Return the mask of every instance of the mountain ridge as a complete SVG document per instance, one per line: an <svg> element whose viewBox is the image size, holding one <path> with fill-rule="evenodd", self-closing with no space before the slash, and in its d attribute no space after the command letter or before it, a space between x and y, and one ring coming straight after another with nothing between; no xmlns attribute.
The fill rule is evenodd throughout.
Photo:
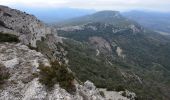
<svg viewBox="0 0 170 100"><path fill-rule="evenodd" d="M128 21L128 19L124 20L123 15L122 17L118 11L113 11L107 10L105 11L100 11L93 14L91 14L84 16L71 19L67 20L57 23L55 24L58 24L60 26L69 26L69 24L72 25L72 24L75 25L79 25L83 23L86 24L84 23L88 24L86 23L98 22L112 24L120 23L123 19L123 21ZM111 20L106 20L109 19Z"/></svg>
<svg viewBox="0 0 170 100"><path fill-rule="evenodd" d="M64 42L67 48L73 47L67 50L73 53L68 55L72 63L69 63L72 70L77 73L80 79L84 80L83 78L85 77L90 80L94 82L98 87L104 87L109 90L113 90L121 88L130 90L137 94L138 99L147 100L156 100L163 99L168 100L169 97L165 91L170 91L162 87L168 87L169 77L168 78L170 68L168 62L169 58L168 53L170 49L169 47L170 41L169 43L169 38L159 34L159 33L149 30L132 20L128 20L127 18L123 17L119 20L113 17L106 17L103 15L98 16L103 20L101 21L93 21L89 23L82 17L72 23L66 21L62 28L55 26L58 31L58 35L68 38ZM87 16L93 16L87 18L92 18L87 20L92 20L93 18L94 14ZM74 41L80 42L80 44L75 45ZM151 84L155 84L155 86L150 87ZM74 55L74 52L78 52L77 55ZM154 75L155 72L160 74ZM160 77L156 80L155 77ZM76 70L80 68L83 70ZM106 23L109 21L110 19L110 23ZM118 85L114 83L120 83ZM158 88L161 91L157 91ZM155 95L159 93L161 95ZM74 40L72 41L68 39ZM158 72L157 67L159 70ZM79 62L76 61L79 60ZM104 74L107 73L107 75Z"/></svg>
<svg viewBox="0 0 170 100"><path fill-rule="evenodd" d="M68 59L64 56L68 53L63 49L61 37L57 36L55 31L51 30L50 28L46 26L40 21L35 17L24 12L17 10L4 6L0 6L0 99L5 100L29 100L33 99L40 100L44 99L51 100L59 100L63 99L70 100L80 100L87 99L94 100L98 99L101 100L105 100L105 98L101 96L99 90L95 87L93 83L89 81L81 84L77 81L73 73L67 66Z"/></svg>

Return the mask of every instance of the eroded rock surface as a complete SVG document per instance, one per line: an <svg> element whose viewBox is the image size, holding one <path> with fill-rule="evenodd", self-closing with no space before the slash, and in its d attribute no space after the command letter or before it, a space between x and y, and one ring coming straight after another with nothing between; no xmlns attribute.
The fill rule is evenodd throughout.
<svg viewBox="0 0 170 100"><path fill-rule="evenodd" d="M50 59L56 59L60 61L65 63L66 60L65 55L66 55L64 50L62 51L61 52L62 47L58 45L58 43L62 43L62 39L56 35L56 30L48 27L34 16L18 10L9 8L10 7L2 6L0 4L0 33L7 34L12 34L18 36L19 39L22 44L27 45L34 48L38 48L41 53ZM49 51L45 53L44 51Z"/></svg>
<svg viewBox="0 0 170 100"><path fill-rule="evenodd" d="M30 50L27 46L19 44L12 44L6 43L4 44L0 44L0 64L1 66L5 66L9 70L10 76L5 82L3 85L3 88L0 89L0 100L105 100L100 95L98 90L96 88L92 83L88 81L83 84L85 85L79 85L77 82L76 86L76 90L77 88L75 95L70 95L67 91L63 89L57 84L54 87L51 91L47 90L47 88L39 82L38 77L34 76L39 70L38 68L40 64L41 63L45 65L50 65L49 60L39 52L37 52L34 50Z"/></svg>
<svg viewBox="0 0 170 100"><path fill-rule="evenodd" d="M8 33L17 35L24 44L30 44L35 47L36 47L36 42L37 40L41 40L41 37L45 37L47 33L48 34L51 34L53 30L52 30L44 25L42 22L32 15L27 14L24 12L23 12L13 9L4 6L0 6L0 31L3 33Z"/></svg>

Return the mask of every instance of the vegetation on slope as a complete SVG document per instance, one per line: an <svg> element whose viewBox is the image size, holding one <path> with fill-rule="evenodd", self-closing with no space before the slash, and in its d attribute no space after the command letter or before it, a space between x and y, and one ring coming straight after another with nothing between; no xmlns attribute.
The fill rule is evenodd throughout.
<svg viewBox="0 0 170 100"><path fill-rule="evenodd" d="M8 79L10 74L9 73L8 69L4 66L0 64L0 90L2 87L2 85L6 82L4 81Z"/></svg>
<svg viewBox="0 0 170 100"><path fill-rule="evenodd" d="M65 43L67 47L66 50L68 50L68 57L70 61L70 67L82 81L87 80L87 79L92 81L98 86L96 87L106 88L109 90L120 90L127 89L133 91L137 94L139 99L143 99L148 100L152 99L157 100L164 99L168 98L168 91L170 91L167 87L170 86L169 81L170 81L169 74L170 76L169 67L170 63L168 61L170 57L168 56L170 51L169 44L170 44L167 39L159 35L152 33L142 33L132 34L132 30L123 30L116 33L112 33L110 28L106 29L103 29L95 31L89 29L77 31L65 32L59 31L60 36L61 35L75 40L66 40ZM88 38L94 36L99 36L104 38L112 45L113 41L114 42L125 51L123 52L126 56L125 60L115 56L115 49L112 46L113 54L111 58L104 54L100 54L100 56L96 56L96 50L93 46L88 43ZM141 84L138 78L138 76L142 82ZM124 77L122 73L126 73ZM110 61L111 65L107 62Z"/></svg>
<svg viewBox="0 0 170 100"><path fill-rule="evenodd" d="M75 72L77 77L82 81L86 81L87 79L94 82L96 86L102 88L106 88L109 90L118 90L116 91L124 90L125 86L123 82L123 77L122 77L120 72L116 65L110 65L102 56L96 57L95 54L96 51L92 48L90 48L88 44L84 43L82 43L72 40L65 40L65 44L66 48L64 49L68 50L69 65L70 65L69 67Z"/></svg>
<svg viewBox="0 0 170 100"><path fill-rule="evenodd" d="M68 51L68 55L70 67L77 75L81 80L90 80L94 82L99 87L103 87L109 90L118 90L127 89L136 93L139 99L144 100L168 100L170 97L168 93L170 92L170 61L169 63L170 55L170 39L159 34L145 29L135 22L129 20L121 16L120 14L111 12L101 12L94 14L68 21L64 23L65 26L80 25L81 29L69 30L59 30L58 33L60 35L67 38L74 39L71 41L65 41L66 46ZM94 44L91 45L89 38L94 37L100 37L107 41L110 45L111 49L111 53L106 53L102 54L102 52L96 57L96 45ZM124 56L126 57L122 58L117 55L117 47L121 47ZM73 40L80 41L76 42Z"/></svg>
<svg viewBox="0 0 170 100"><path fill-rule="evenodd" d="M53 62L51 62L51 66L46 66L40 65L39 68L40 69L39 76L39 81L43 84L47 86L49 88L55 87L53 86L57 83L59 83L60 86L65 89L69 92L73 92L75 91L75 87L73 83L74 82L74 78L75 78L72 72L69 72L68 68L67 67L67 66L59 64L59 62L55 61Z"/></svg>
<svg viewBox="0 0 170 100"><path fill-rule="evenodd" d="M3 42L19 42L19 40L17 36L15 35L3 33L0 33L0 43Z"/></svg>

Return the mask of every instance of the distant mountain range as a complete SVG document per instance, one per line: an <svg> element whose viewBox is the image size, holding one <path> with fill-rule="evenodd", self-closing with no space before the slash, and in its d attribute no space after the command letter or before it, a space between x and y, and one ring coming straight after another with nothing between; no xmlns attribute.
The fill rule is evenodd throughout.
<svg viewBox="0 0 170 100"><path fill-rule="evenodd" d="M139 100L168 100L170 89L168 88L170 85L170 65L169 61L170 57L170 38L153 31L142 26L136 22L127 18L122 16L119 12L115 11L102 11L96 13L64 21L63 21L53 26L58 30L58 35L65 37L64 43L68 52L69 64L71 69L75 72L79 79L83 81L87 79L92 81L100 88L106 88L109 90L116 90L120 91L126 89L127 89L136 93Z"/></svg>
<svg viewBox="0 0 170 100"><path fill-rule="evenodd" d="M168 14L158 13L160 14L139 12L134 14L130 12L126 13L121 13L117 11L101 11L97 12L90 10L65 9L65 8L55 10L53 9L31 9L27 12L34 14L50 25L50 27L48 27L35 17L26 13L28 9L24 12L4 6L0 6L0 99L4 100L9 99L21 100L25 99L29 100L34 99L50 99L91 100L159 100L169 100L170 86L170 37L158 33L167 33L168 19L169 18ZM141 16L133 18L132 15ZM160 27L156 25L162 25Z"/></svg>
<svg viewBox="0 0 170 100"><path fill-rule="evenodd" d="M43 8L39 9L35 8L19 7L16 8L18 9L34 15L41 20L46 23L53 23L69 19L76 17L78 17L93 13L96 11L94 10L81 9L67 8Z"/></svg>
<svg viewBox="0 0 170 100"><path fill-rule="evenodd" d="M102 12L98 12L91 15L92 14L84 16L70 19L58 22L58 23L55 24L57 25L64 26L77 25L86 24L95 22L99 22L111 24L116 24L122 22L120 21L125 22L124 17L123 19L123 15L122 17L119 12L115 11L100 11Z"/></svg>
<svg viewBox="0 0 170 100"><path fill-rule="evenodd" d="M85 9L67 8L53 8L49 9L45 8L40 9L34 8L21 7L17 7L17 9L27 12L34 15L44 22L47 23L56 23L65 21L70 19L74 19L74 18L91 14L97 11L90 9L92 10ZM170 23L169 18L170 20L170 14L168 13L158 12L136 11L130 11L128 12L121 12L121 14L125 17L130 18L128 19L133 20L137 22L146 28L147 28L158 31L163 34L165 34L170 33ZM95 19L96 18L92 19L95 20ZM79 20L77 19L76 19L77 21Z"/></svg>
<svg viewBox="0 0 170 100"><path fill-rule="evenodd" d="M124 16L132 20L134 20L140 24L146 27L147 28L158 31L161 33L167 34L165 33L168 33L169 35L170 31L170 13L156 12L152 12L136 11L129 11L131 12L126 12L122 13Z"/></svg>
<svg viewBox="0 0 170 100"><path fill-rule="evenodd" d="M126 17L130 20L136 21L136 22L140 24L146 28L157 31L158 32L164 35L169 35L170 31L170 14L165 12L153 12L149 11L151 12L143 11L130 11L128 12L121 12L121 14L125 17ZM65 18L66 14L62 14L58 13L61 18L56 18L59 20L54 22L57 22L57 24L61 25L61 23L70 23L74 20L75 20L74 23L75 25L75 21L80 22L82 22L78 19L74 17L79 17L83 15L86 15L84 20L82 21L94 21L92 22L96 21L96 17L97 17L98 20L102 21L102 19L98 18L101 16L99 14L99 17L96 16L93 17L95 18L89 18L92 20L88 20L88 15L93 13L94 12L96 11L85 11L87 12L76 16L73 16ZM75 12L80 13L75 10L68 10L71 12ZM80 10L79 10L80 12L82 11ZM68 22L69 21L71 22Z"/></svg>

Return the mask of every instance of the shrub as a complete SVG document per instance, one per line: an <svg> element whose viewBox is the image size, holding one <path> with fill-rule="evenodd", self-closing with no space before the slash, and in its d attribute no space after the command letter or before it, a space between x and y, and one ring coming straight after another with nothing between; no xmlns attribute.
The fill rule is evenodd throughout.
<svg viewBox="0 0 170 100"><path fill-rule="evenodd" d="M60 86L69 92L75 92L76 88L75 90L75 85L73 83L75 77L74 77L73 73L68 71L67 66L63 65L60 65L59 62L55 61L53 62L51 62L51 67L47 66L40 65L39 68L40 69L39 76L39 80L42 84L46 85L49 89L53 87L56 83L59 83Z"/></svg>
<svg viewBox="0 0 170 100"><path fill-rule="evenodd" d="M105 97L105 95L103 91L99 91L100 95L103 97Z"/></svg>
<svg viewBox="0 0 170 100"><path fill-rule="evenodd" d="M9 73L8 69L4 66L0 64L0 89L2 84L3 85L5 81L9 78Z"/></svg>
<svg viewBox="0 0 170 100"><path fill-rule="evenodd" d="M114 85L111 85L107 86L107 91L115 91L115 89Z"/></svg>
<svg viewBox="0 0 170 100"><path fill-rule="evenodd" d="M121 95L125 97L126 97L126 92L124 91Z"/></svg>
<svg viewBox="0 0 170 100"><path fill-rule="evenodd" d="M116 86L115 90L119 92L120 91L125 91L125 88L121 85L117 85L119 86Z"/></svg>
<svg viewBox="0 0 170 100"><path fill-rule="evenodd" d="M0 34L0 42L19 42L19 40L17 36L11 34L1 33Z"/></svg>

